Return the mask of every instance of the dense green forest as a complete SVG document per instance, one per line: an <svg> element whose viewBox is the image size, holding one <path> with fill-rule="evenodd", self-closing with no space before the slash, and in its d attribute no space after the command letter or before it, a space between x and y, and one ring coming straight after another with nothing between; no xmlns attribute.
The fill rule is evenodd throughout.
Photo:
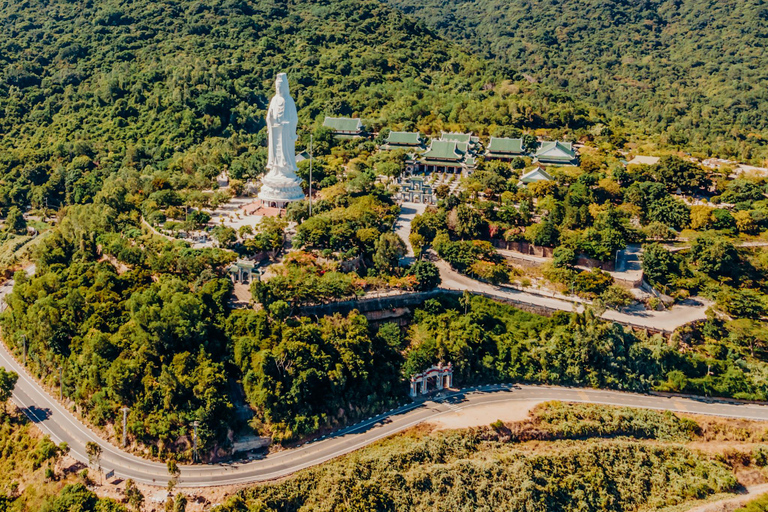
<svg viewBox="0 0 768 512"><path fill-rule="evenodd" d="M123 405L131 408L128 429L135 448L149 444L154 456L190 457L190 422L201 421L200 444L209 453L227 446L229 430L248 426L234 421L238 382L255 414L251 428L287 441L364 417L406 398L402 378L439 361L453 361L457 371L456 384L513 380L640 390L659 389L766 399L762 297L743 289L757 287L766 259L737 252L723 236L757 235L767 227L763 180L718 180L689 162L672 156L656 166L624 171L615 155L622 129L597 110L545 86L528 84L512 67L475 58L393 9L374 1L300 2L134 2L129 7L115 0L80 5L54 0L46 4L8 3L0 5L0 202L9 238L25 233L23 209L57 210L55 225L35 239L35 275L19 275L2 323L5 342L19 355L26 337L31 371L47 385L58 385L56 367L65 367L64 392L82 416L98 427L111 425ZM374 131L387 126L435 133L443 129L467 129L483 135L547 127L575 138L583 136L602 146L597 157L584 157L580 168L553 170L554 180L518 191L518 171L482 162L457 195L444 195L439 206L413 221L422 249L430 244L456 268L491 281L505 271L488 239L494 236L565 248L552 275L564 282L579 278L579 292L602 297L612 287L600 272L578 273L572 268L577 251L606 260L628 242L664 236L694 225L718 234L698 241L691 257L661 255L646 262L654 286L673 285L678 297L728 284L738 301L726 296L721 306L743 322L735 327L717 316L669 342L598 320L594 314L539 317L481 299L431 300L415 313L409 330L373 325L357 312L313 321L292 317L292 306L353 295L371 288L431 289L440 281L433 264L421 261L407 269L398 267L406 246L390 229L398 210L391 190L376 177L402 167L402 157L376 155L374 140L335 141L318 124L325 114L362 115ZM219 249L192 250L188 244L148 234L141 217L156 225L204 226L210 219L202 208L229 200L229 192L211 190L214 177L227 168L233 180L261 174L266 153L262 118L275 73L287 70L299 109L301 144L316 133L320 197L309 220L303 201L287 211L289 220L299 221L292 253L253 289L264 309L232 312L226 266L240 254L282 250L284 223L263 224L240 248L233 228L216 227ZM687 192L706 192L714 205L721 200L738 203L733 215L727 208L694 209L672 195L680 186ZM340 267L357 261L356 273Z"/></svg>
<svg viewBox="0 0 768 512"><path fill-rule="evenodd" d="M261 175L266 158L264 114L277 72L287 72L299 112L301 146L326 115L359 115L368 120L371 130L386 126L416 128L430 132L459 127L486 133L498 126L586 128L604 117L567 96L520 82L515 70L485 62L438 38L422 25L377 2L365 0L275 2L269 1L138 1L128 4L115 0L77 4L58 0L43 3L5 2L0 7L0 206L27 205L53 207L92 200L106 177L125 167L165 180L173 189L204 188L226 167L234 178Z"/></svg>
<svg viewBox="0 0 768 512"><path fill-rule="evenodd" d="M306 470L283 482L250 488L238 493L220 508L225 512L394 510L403 511L501 510L520 511L567 511L642 510L658 510L737 489L738 483L732 471L741 464L765 466L764 449L759 443L763 429L719 427L719 440L739 439L756 445L751 451L711 456L684 445L688 442L709 440L703 431L715 426L667 413L601 406L548 403L535 408L527 421L508 424L498 421L488 427L430 434L418 429L377 444L320 467Z"/></svg>
<svg viewBox="0 0 768 512"><path fill-rule="evenodd" d="M637 130L652 135L661 143L698 152L761 162L768 156L768 93L765 61L767 8L762 0L731 0L715 2L703 0L652 0L637 2L622 0L530 0L515 2L500 0L464 0L448 3L437 0L385 0L423 21L437 33L462 43L479 55L513 66L531 80L559 87L576 97L637 121Z"/></svg>

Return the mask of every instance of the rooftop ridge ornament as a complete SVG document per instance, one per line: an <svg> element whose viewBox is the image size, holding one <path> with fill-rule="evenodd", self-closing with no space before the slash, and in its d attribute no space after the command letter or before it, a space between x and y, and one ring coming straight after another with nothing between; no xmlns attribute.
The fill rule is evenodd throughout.
<svg viewBox="0 0 768 512"><path fill-rule="evenodd" d="M266 123L268 131L268 152L267 173L262 180L262 187L258 196L266 206L282 208L290 202L303 200L305 196L301 187L301 180L296 174L298 169L295 154L295 143L298 138L296 132L298 117L294 101L290 95L287 74L279 73L276 78L275 83L276 95L271 99L266 117Z"/></svg>

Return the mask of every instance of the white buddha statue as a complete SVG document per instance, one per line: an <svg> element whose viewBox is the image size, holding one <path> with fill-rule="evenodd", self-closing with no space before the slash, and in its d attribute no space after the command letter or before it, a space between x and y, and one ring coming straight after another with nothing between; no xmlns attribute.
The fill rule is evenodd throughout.
<svg viewBox="0 0 768 512"><path fill-rule="evenodd" d="M266 118L268 133L268 159L267 166L268 172L262 180L262 187L258 196L267 206L285 207L288 202L301 200L305 197L301 187L301 179L296 175L297 167L295 155L296 130L298 122L297 110L294 101L290 96L288 80L286 73L279 73L276 78L275 84L276 92L270 103Z"/></svg>

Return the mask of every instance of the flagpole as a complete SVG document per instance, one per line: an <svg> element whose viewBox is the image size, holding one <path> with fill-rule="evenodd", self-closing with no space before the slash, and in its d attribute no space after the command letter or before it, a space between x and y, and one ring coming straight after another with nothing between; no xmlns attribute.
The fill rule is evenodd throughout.
<svg viewBox="0 0 768 512"><path fill-rule="evenodd" d="M312 181L313 159L313 136L311 133L310 138L310 159L309 182L309 215L311 218L312 212Z"/></svg>

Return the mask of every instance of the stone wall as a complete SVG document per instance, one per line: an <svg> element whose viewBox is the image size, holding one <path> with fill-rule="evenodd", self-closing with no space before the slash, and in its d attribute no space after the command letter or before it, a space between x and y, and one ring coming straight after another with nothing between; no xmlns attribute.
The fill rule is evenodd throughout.
<svg viewBox="0 0 768 512"><path fill-rule="evenodd" d="M552 258L554 249L549 247L537 246L524 241L508 242L498 239L493 239L492 243L497 248L520 253L524 255L529 255L546 258ZM606 271L615 271L615 263L612 261L602 261L590 258L583 254L577 256L576 265L591 268L599 268ZM505 255L507 259L514 261L514 263L527 267L531 267L538 266L538 264L529 260L522 258L515 258L514 255Z"/></svg>
<svg viewBox="0 0 768 512"><path fill-rule="evenodd" d="M364 315L373 323L394 322L404 326L402 318L411 312L416 307L420 306L425 300L442 295L462 295L463 291L443 289L437 289L427 292L412 292L368 299L341 301L322 305L301 307L299 312L301 315L326 316L336 313L347 314L355 309ZM486 293L471 292L475 295L481 295L493 300L510 305L527 312L544 316L551 317L559 309L527 303L503 296ZM655 333L670 334L670 332L662 329L655 329L624 322L617 322L627 326Z"/></svg>
<svg viewBox="0 0 768 512"><path fill-rule="evenodd" d="M326 304L300 307L300 315L323 316L331 315L338 312L345 315L354 310L364 314L371 313L374 320L384 318L383 311L394 310L401 308L409 308L421 305L426 300L446 292L444 290L437 289L425 292L409 292L379 297L334 302Z"/></svg>

